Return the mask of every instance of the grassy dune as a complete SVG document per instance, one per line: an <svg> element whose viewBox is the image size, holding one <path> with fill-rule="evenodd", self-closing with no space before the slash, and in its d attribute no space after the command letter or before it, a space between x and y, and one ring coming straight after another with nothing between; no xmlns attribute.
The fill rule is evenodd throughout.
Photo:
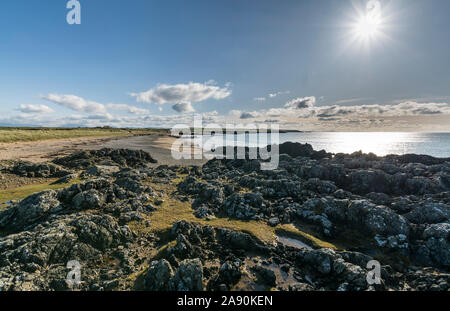
<svg viewBox="0 0 450 311"><path fill-rule="evenodd" d="M144 135L158 133L167 133L168 131L164 129L127 129L105 128L0 128L0 143L25 142L55 139L82 138L85 137L103 137L126 136Z"/></svg>

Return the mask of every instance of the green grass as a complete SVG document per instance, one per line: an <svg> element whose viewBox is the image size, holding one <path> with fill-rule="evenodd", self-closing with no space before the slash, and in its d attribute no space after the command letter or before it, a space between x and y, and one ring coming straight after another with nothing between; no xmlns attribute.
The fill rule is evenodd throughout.
<svg viewBox="0 0 450 311"><path fill-rule="evenodd" d="M79 183L80 181L78 178L66 184L52 184L58 179L51 179L44 183L40 183L34 184L12 189L0 190L0 210L4 207L5 203L11 200L20 200L25 198L35 193L38 193L47 190L55 190L64 188L69 186L75 183Z"/></svg>
<svg viewBox="0 0 450 311"><path fill-rule="evenodd" d="M279 225L276 227L271 227L264 221L245 221L228 218L216 218L211 220L199 219L192 215L194 211L189 202L182 202L174 198L171 194L176 191L176 186L174 183L170 184L155 184L151 183L150 186L155 190L164 192L164 203L150 216L142 215L150 222L150 226L147 227L144 222L131 222L129 225L132 230L141 233L150 232L156 234L160 234L168 231L175 222L183 220L202 225L207 225L220 228L224 228L243 232L247 233L259 240L268 243L272 243L276 241L277 234L282 232L291 236L300 238L304 242L317 248L327 248L338 249L335 245L322 240L308 233L303 231L292 225Z"/></svg>
<svg viewBox="0 0 450 311"><path fill-rule="evenodd" d="M126 136L144 135L148 134L163 133L168 133L168 130L164 129L127 129L105 128L26 128L0 128L0 143L25 142L45 140L56 139L78 138L89 137L103 137Z"/></svg>

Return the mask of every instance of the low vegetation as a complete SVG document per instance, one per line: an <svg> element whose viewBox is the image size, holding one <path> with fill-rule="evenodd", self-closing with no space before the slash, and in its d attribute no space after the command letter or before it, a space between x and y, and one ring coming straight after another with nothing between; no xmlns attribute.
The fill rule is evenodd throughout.
<svg viewBox="0 0 450 311"><path fill-rule="evenodd" d="M25 198L35 193L38 193L47 190L55 190L64 188L69 186L75 183L79 183L80 181L79 179L75 179L69 183L63 184L53 184L57 179L50 179L42 183L38 183L16 188L12 188L4 190L0 190L0 209L2 209L8 201L15 200L20 200Z"/></svg>
<svg viewBox="0 0 450 311"><path fill-rule="evenodd" d="M0 128L0 143L25 142L45 140L56 139L81 138L86 137L104 137L127 136L144 135L158 133L168 133L167 129L129 129L107 128Z"/></svg>
<svg viewBox="0 0 450 311"><path fill-rule="evenodd" d="M149 217L146 220L150 222L150 226L146 226L144 222L131 222L129 227L138 232L151 232L157 234L163 234L169 230L175 222L183 220L194 223L244 232L266 243L274 243L278 233L289 234L292 238L296 238L314 247L319 248L323 247L336 249L336 246L327 242L321 240L308 233L302 231L298 228L292 225L280 225L273 227L262 221L245 221L228 218L200 219L194 216L194 211L189 202L183 202L177 199L173 194L176 190L176 183L182 179L175 179L175 183L167 184L151 183L150 186L157 191L164 193L164 203Z"/></svg>

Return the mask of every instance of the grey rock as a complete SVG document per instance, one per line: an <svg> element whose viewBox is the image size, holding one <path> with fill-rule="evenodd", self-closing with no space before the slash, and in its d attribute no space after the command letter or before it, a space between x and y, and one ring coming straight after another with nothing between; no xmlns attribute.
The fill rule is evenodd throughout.
<svg viewBox="0 0 450 311"><path fill-rule="evenodd" d="M220 266L219 272L211 281L208 285L208 289L221 289L221 286L225 286L222 288L225 290L229 290L240 280L242 273L241 269L242 263L239 259L235 261L227 261Z"/></svg>
<svg viewBox="0 0 450 311"><path fill-rule="evenodd" d="M450 206L446 204L440 203L425 203L427 204L417 206L416 208L404 216L408 220L413 223L420 224L433 224L440 223L446 221L450 218Z"/></svg>
<svg viewBox="0 0 450 311"><path fill-rule="evenodd" d="M372 234L393 235L401 234L408 235L410 227L408 221L388 208L383 206L376 206L364 200L357 200L359 201L354 201L348 206L347 219L351 225L355 226L367 231Z"/></svg>
<svg viewBox="0 0 450 311"><path fill-rule="evenodd" d="M144 284L146 289L152 291L165 291L169 290L169 283L174 274L173 270L169 262L163 259L159 261L154 261L151 263L144 280Z"/></svg>
<svg viewBox="0 0 450 311"><path fill-rule="evenodd" d="M77 210L93 209L97 209L101 207L104 203L104 197L97 190L93 189L86 191L77 194L72 200L72 206Z"/></svg>
<svg viewBox="0 0 450 311"><path fill-rule="evenodd" d="M110 176L120 171L120 167L116 166L94 165L86 170L86 174L94 176Z"/></svg>
<svg viewBox="0 0 450 311"><path fill-rule="evenodd" d="M170 281L169 289L176 291L203 291L203 269L201 261L197 258L195 259L187 259L181 262L180 266Z"/></svg>
<svg viewBox="0 0 450 311"><path fill-rule="evenodd" d="M0 229L14 232L22 230L26 227L35 223L49 216L62 210L63 208L57 197L57 191L50 190L32 195L21 201L8 207L0 212Z"/></svg>
<svg viewBox="0 0 450 311"><path fill-rule="evenodd" d="M276 227L280 222L278 218L276 217L272 217L274 218L270 218L268 222L268 225L272 227Z"/></svg>

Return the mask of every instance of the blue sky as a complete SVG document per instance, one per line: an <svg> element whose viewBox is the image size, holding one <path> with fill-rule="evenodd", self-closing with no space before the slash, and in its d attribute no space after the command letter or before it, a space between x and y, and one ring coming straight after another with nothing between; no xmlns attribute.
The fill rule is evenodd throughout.
<svg viewBox="0 0 450 311"><path fill-rule="evenodd" d="M277 121L289 127L296 126L307 129L324 129L340 127L344 129L390 129L401 124L405 128L418 122L429 130L446 130L449 123L450 43L448 32L450 28L450 2L446 0L380 0L382 11L380 33L371 39L360 38L353 40L359 12L365 13L366 1L328 0L315 1L285 0L281 1L251 0L157 0L80 0L82 25L69 25L66 21L66 0L43 0L39 1L3 0L0 7L0 124L63 125L164 126L187 119L194 111L216 121L232 118L248 121ZM87 108L91 103L103 105L100 109ZM123 105L138 108L132 111Z"/></svg>

